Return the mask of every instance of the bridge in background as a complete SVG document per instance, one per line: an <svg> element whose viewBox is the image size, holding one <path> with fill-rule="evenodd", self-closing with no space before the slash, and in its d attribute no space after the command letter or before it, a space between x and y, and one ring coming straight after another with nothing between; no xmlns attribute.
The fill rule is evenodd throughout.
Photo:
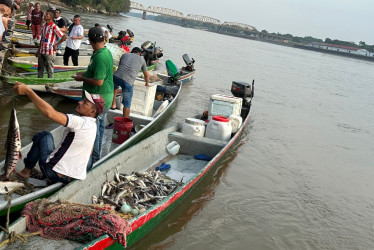
<svg viewBox="0 0 374 250"><path fill-rule="evenodd" d="M143 11L143 19L146 19L146 14L147 12L156 14L169 16L173 17L180 18L184 21L189 20L207 23L213 24L223 27L221 28L227 27L231 27L236 28L238 27L244 30L252 31L254 32L258 32L256 28L253 26L246 24L234 22L227 22L221 23L221 21L215 18L199 15L189 14L185 16L182 12L166 8L160 7L150 6L146 8L141 4L131 1L129 2L131 3L130 8L133 9Z"/></svg>

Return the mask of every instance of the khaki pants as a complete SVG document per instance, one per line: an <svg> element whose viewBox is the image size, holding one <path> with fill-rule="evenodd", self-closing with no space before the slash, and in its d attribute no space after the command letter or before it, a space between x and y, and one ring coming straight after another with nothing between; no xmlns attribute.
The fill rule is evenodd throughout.
<svg viewBox="0 0 374 250"><path fill-rule="evenodd" d="M54 71L53 66L54 68L55 55L51 55L39 54L38 57L38 78L43 78L44 72L45 67L48 74L48 78L52 78L53 76Z"/></svg>

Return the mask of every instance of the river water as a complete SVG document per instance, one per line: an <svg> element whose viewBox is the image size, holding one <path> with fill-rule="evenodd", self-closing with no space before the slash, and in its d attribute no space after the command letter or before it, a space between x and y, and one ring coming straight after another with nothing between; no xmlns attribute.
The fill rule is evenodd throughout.
<svg viewBox="0 0 374 250"><path fill-rule="evenodd" d="M113 25L115 32L129 28L135 33L134 45L139 46L146 40L154 41L165 50L159 66L163 69L165 60L171 59L179 66L183 65L182 54L187 53L196 60L195 66L197 70L194 80L185 86L175 112L168 122L179 121L201 112L203 107L207 106L210 95L218 93L230 95L231 80L251 81L255 78L255 96L252 107L252 116L240 142L225 158L169 216L146 237L137 244L132 249L368 249L374 249L374 161L373 157L374 147L374 78L373 63L359 60L280 46L130 17L111 17L99 15L87 15L82 13L82 23L88 27L96 22ZM56 126L41 116L26 97L15 97L10 86L3 84L0 88L1 106L3 110L0 114L0 141L5 141L10 109L13 105L18 109L23 146L30 142L32 134L41 129L50 129ZM74 109L75 103L58 97L41 95L57 109L65 112ZM4 149L0 150L0 157L4 158Z"/></svg>

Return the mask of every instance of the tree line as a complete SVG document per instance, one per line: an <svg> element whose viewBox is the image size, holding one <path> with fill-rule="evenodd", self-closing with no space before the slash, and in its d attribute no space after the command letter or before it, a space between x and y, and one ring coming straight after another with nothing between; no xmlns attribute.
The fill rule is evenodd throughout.
<svg viewBox="0 0 374 250"><path fill-rule="evenodd" d="M88 8L94 9L98 11L104 11L108 13L116 13L125 12L123 13L129 12L130 8L130 0L60 0L63 2L73 7L81 6L82 7L90 7Z"/></svg>
<svg viewBox="0 0 374 250"><path fill-rule="evenodd" d="M306 44L314 42L321 43L333 44L338 45L347 46L362 49L366 49L367 51L374 52L374 45L367 45L365 42L361 41L357 44L353 42L339 40L337 39L333 39L327 38L324 40L317 38L312 37L310 36L300 37L289 34L272 33L270 34L275 35L283 37L293 42L298 43ZM268 33L265 29L260 32L264 33Z"/></svg>

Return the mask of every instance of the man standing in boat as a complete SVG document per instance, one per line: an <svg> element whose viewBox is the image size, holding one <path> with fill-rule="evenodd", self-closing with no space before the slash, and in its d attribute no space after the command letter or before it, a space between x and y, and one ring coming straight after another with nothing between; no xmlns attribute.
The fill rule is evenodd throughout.
<svg viewBox="0 0 374 250"><path fill-rule="evenodd" d="M83 26L79 24L81 20L79 15L75 15L73 19L73 24L69 25L68 31L69 31L67 40L65 50L63 57L64 65L68 66L69 57L71 56L72 57L72 61L74 66L78 66L79 49L81 44L81 42L84 37L84 31Z"/></svg>
<svg viewBox="0 0 374 250"><path fill-rule="evenodd" d="M102 30L96 26L89 29L88 35L89 41L93 49L93 55L91 56L90 63L88 66L87 71L77 73L73 78L77 81L83 81L83 90L87 91L92 94L100 94L103 98L105 102L105 108L104 113L98 116L97 121L97 134L91 159L87 167L89 169L91 168L94 162L100 159L103 136L105 128L105 121L106 115L111 105L113 98L113 58L111 53L105 46L104 36Z"/></svg>
<svg viewBox="0 0 374 250"><path fill-rule="evenodd" d="M45 22L42 28L40 44L39 48L35 55L38 57L38 77L43 79L44 71L45 67L48 74L48 78L53 78L54 66L55 54L57 50L57 46L66 40L66 36L57 26L53 21L54 12L48 9L45 14ZM59 40L56 44L56 41L59 37Z"/></svg>
<svg viewBox="0 0 374 250"><path fill-rule="evenodd" d="M133 86L140 69L143 72L145 81L145 86L149 87L149 74L147 70L146 62L142 56L142 50L138 47L134 47L130 53L126 53L121 56L119 65L116 71L113 76L113 80L115 89L121 87L122 91L122 104L124 105L123 112L123 117L128 118L130 114L130 110L133 93ZM111 109L115 109L116 107L115 93L114 95Z"/></svg>
<svg viewBox="0 0 374 250"><path fill-rule="evenodd" d="M59 182L68 183L72 178L83 180L86 178L86 168L94 144L95 136L97 130L96 123L96 117L104 111L104 101L100 95L92 95L86 92L83 100L79 101L75 110L79 115L68 114L64 114L57 111L49 104L38 96L34 91L24 84L17 82L14 88L15 93L19 95L27 95L30 99L44 116L61 125L66 127L61 142L55 149L53 137L49 132L43 131L37 134L33 138L33 144L27 156L24 160L25 168L17 174L26 179L29 178L32 171L38 162L43 173L52 183Z"/></svg>
<svg viewBox="0 0 374 250"><path fill-rule="evenodd" d="M61 31L65 33L67 30L67 24L65 20L61 15L61 11L60 9L56 9L55 12L54 23L58 26ZM61 50L62 48L62 44L60 43L57 48L57 55L61 55L62 54Z"/></svg>

